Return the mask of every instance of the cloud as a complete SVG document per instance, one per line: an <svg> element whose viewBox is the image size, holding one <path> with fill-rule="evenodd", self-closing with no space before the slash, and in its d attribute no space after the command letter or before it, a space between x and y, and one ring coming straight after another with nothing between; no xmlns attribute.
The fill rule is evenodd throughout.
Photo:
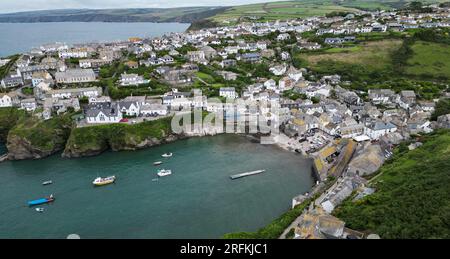
<svg viewBox="0 0 450 259"><path fill-rule="evenodd" d="M41 0L0 0L0 13L5 13L36 10L59 9L74 9L89 8L93 9L114 8L164 8L177 7L200 6L226 6L275 1L277 0L126 0L128 1L120 0Z"/></svg>

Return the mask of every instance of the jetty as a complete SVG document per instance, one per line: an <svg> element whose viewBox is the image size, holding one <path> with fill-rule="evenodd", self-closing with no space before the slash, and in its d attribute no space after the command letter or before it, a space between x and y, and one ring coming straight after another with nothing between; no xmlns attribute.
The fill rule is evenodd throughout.
<svg viewBox="0 0 450 259"><path fill-rule="evenodd" d="M252 171L238 174L232 175L229 177L233 180L238 179L240 178L249 176L259 174L265 172L265 170L255 170L257 171Z"/></svg>

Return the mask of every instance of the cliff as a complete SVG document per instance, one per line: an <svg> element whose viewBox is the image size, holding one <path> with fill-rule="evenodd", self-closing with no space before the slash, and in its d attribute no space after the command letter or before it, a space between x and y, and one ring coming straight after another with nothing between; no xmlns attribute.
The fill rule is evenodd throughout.
<svg viewBox="0 0 450 259"><path fill-rule="evenodd" d="M8 160L38 159L46 157L61 151L64 147L72 127L71 115L65 115L63 116L59 116L46 121L44 121L34 117L28 117L20 119L14 127L9 132L7 138Z"/></svg>
<svg viewBox="0 0 450 259"><path fill-rule="evenodd" d="M0 143L2 143L6 142L9 131L16 125L19 119L25 117L26 113L23 111L16 108L0 108Z"/></svg>
<svg viewBox="0 0 450 259"><path fill-rule="evenodd" d="M178 135L171 134L170 125L171 118L163 118L165 119L154 120L132 125L124 124L115 124L75 128L72 131L66 145L62 157L72 158L97 155L109 149L113 151L132 150L137 150L173 141L183 137Z"/></svg>

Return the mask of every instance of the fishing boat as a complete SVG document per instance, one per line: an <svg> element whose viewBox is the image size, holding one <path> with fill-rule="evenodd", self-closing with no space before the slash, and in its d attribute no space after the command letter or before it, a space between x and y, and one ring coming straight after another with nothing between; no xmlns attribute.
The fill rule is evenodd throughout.
<svg viewBox="0 0 450 259"><path fill-rule="evenodd" d="M159 169L157 174L160 178L161 177L167 176L172 174L171 170L161 169L160 171Z"/></svg>
<svg viewBox="0 0 450 259"><path fill-rule="evenodd" d="M162 156L162 157L167 158L172 157L173 154L171 153L164 153Z"/></svg>
<svg viewBox="0 0 450 259"><path fill-rule="evenodd" d="M164 162L160 161L157 161L152 164L155 166L160 165Z"/></svg>
<svg viewBox="0 0 450 259"><path fill-rule="evenodd" d="M50 179L49 181L46 181L42 182L42 186L43 185L46 186L44 185L49 185L53 183Z"/></svg>
<svg viewBox="0 0 450 259"><path fill-rule="evenodd" d="M44 208L39 207L39 208L34 209L38 212L44 212Z"/></svg>
<svg viewBox="0 0 450 259"><path fill-rule="evenodd" d="M28 201L28 206L33 206L49 203L55 201L53 200L56 200L54 199L53 194L48 197L34 200Z"/></svg>
<svg viewBox="0 0 450 259"><path fill-rule="evenodd" d="M96 186L101 186L111 184L115 182L116 177L114 176L107 176L109 177L101 178L103 177L98 177L93 181L93 185Z"/></svg>

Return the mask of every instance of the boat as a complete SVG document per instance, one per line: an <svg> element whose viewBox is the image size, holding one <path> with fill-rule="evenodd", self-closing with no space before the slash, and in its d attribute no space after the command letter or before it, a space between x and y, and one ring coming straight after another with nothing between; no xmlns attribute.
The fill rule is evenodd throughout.
<svg viewBox="0 0 450 259"><path fill-rule="evenodd" d="M97 186L101 186L111 184L115 182L116 177L114 176L107 176L109 177L101 178L103 177L98 177L93 181L93 185Z"/></svg>
<svg viewBox="0 0 450 259"><path fill-rule="evenodd" d="M151 179L153 180L151 181L155 182L159 180L158 178Z"/></svg>
<svg viewBox="0 0 450 259"><path fill-rule="evenodd" d="M172 174L171 170L161 169L160 171L159 169L157 174L160 178L161 177L167 176Z"/></svg>
<svg viewBox="0 0 450 259"><path fill-rule="evenodd" d="M171 153L164 153L162 156L162 157L167 158L172 157L173 154Z"/></svg>
<svg viewBox="0 0 450 259"><path fill-rule="evenodd" d="M49 203L55 201L53 200L56 200L54 199L53 194L48 197L34 200L28 201L28 206L33 206Z"/></svg>
<svg viewBox="0 0 450 259"><path fill-rule="evenodd" d="M46 186L44 185L49 185L53 183L50 179L49 181L46 181L42 182L42 186L43 185Z"/></svg>
<svg viewBox="0 0 450 259"><path fill-rule="evenodd" d="M164 162L160 161L157 161L152 164L155 166L160 165Z"/></svg>
<svg viewBox="0 0 450 259"><path fill-rule="evenodd" d="M35 209L37 212L43 212L44 210L44 208L39 207Z"/></svg>

